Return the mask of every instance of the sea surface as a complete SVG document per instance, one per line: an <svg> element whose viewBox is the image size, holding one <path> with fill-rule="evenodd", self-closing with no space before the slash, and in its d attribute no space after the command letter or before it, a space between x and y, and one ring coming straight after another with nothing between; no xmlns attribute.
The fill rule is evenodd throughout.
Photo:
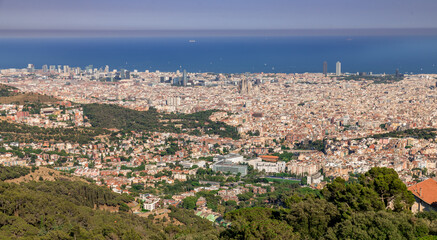
<svg viewBox="0 0 437 240"><path fill-rule="evenodd" d="M394 73L397 67L402 73L437 73L437 36L343 37L345 36L299 37L233 37L163 38L35 38L0 38L0 69L9 68L24 68L29 63L33 63L37 69L45 64L52 65L67 65L84 68L87 64L99 68L108 65L113 69L174 71L185 69L190 72L219 72L228 73L251 72L282 72L287 73L322 72L324 60L328 62L328 72L335 72L335 63L341 60L343 72L353 72Z"/></svg>

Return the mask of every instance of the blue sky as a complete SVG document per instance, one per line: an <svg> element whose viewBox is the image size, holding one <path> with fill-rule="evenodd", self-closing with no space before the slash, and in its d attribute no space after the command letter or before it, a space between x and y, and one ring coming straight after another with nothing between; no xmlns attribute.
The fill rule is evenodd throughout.
<svg viewBox="0 0 437 240"><path fill-rule="evenodd" d="M60 29L67 30L180 30L206 29L210 30L221 29L333 29L350 28L354 29L371 28L437 28L437 0L287 0L140 0L0 0L0 30L56 30Z"/></svg>

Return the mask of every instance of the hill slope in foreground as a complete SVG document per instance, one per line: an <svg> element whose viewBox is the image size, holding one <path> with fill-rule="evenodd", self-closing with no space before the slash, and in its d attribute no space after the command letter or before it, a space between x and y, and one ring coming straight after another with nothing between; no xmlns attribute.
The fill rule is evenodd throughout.
<svg viewBox="0 0 437 240"><path fill-rule="evenodd" d="M170 221L166 221L139 217L131 213L128 205L133 200L131 196L117 194L94 184L67 178L54 181L34 181L17 183L0 182L0 239L332 239L436 239L437 231L437 213L433 212L414 215L408 210L415 199L402 183L394 170L385 168L375 168L359 178L358 182L348 183L338 178L328 185L318 194L294 191L277 198L278 205L273 204L268 207L241 208L227 213L225 217L232 225L226 229L215 227L209 222L194 215L192 211L173 207L169 213ZM13 179L31 174L29 168L13 167L0 167L0 179ZM102 211L100 206L116 208L117 212Z"/></svg>
<svg viewBox="0 0 437 240"><path fill-rule="evenodd" d="M182 239L191 239L195 236L202 239L212 238L207 235L218 236L218 231L208 222L196 216L188 217L191 213L181 209L175 209L170 216L184 224L179 226L153 222L152 220L136 216L131 213L127 204L133 201L133 197L114 193L108 189L100 187L94 184L81 181L73 181L69 177L54 181L34 181L17 183L0 182L0 239L174 239L176 235ZM0 167L0 174L3 179L11 179L32 174L29 169L17 167L10 168L6 167ZM120 211L113 213L108 211L96 210L102 206L116 207ZM35 171L33 174L40 174Z"/></svg>

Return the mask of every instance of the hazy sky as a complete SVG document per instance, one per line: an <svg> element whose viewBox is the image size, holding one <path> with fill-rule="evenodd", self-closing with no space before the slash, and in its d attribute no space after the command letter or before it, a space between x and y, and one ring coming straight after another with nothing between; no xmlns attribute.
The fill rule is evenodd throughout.
<svg viewBox="0 0 437 240"><path fill-rule="evenodd" d="M80 30L93 29L108 30L157 30L216 29L317 29L360 28L437 28L437 0L69 0L0 0L0 30L18 30L23 29L30 30L49 29Z"/></svg>

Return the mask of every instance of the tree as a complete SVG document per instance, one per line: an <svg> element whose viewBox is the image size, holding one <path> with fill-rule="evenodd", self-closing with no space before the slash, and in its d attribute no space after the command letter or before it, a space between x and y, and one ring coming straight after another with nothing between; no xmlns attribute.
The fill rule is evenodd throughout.
<svg viewBox="0 0 437 240"><path fill-rule="evenodd" d="M395 210L409 209L414 202L414 197L411 192L407 189L406 185L400 180L398 175L395 170L388 168L373 168L363 175L361 175L359 179L360 183L364 186L372 189L376 191L380 197L381 200L387 207L390 202L398 202L404 204L398 205L402 208L396 208Z"/></svg>
<svg viewBox="0 0 437 240"><path fill-rule="evenodd" d="M184 198L182 202L182 207L186 209L195 209L196 207L197 197L193 196L189 196L189 197Z"/></svg>

